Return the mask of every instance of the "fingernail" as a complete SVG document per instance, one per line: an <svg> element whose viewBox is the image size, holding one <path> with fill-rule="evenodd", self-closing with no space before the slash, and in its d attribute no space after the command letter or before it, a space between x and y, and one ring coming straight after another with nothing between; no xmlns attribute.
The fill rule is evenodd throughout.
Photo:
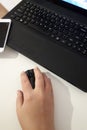
<svg viewBox="0 0 87 130"><path fill-rule="evenodd" d="M40 68L36 67L35 66L35 70L38 70Z"/></svg>

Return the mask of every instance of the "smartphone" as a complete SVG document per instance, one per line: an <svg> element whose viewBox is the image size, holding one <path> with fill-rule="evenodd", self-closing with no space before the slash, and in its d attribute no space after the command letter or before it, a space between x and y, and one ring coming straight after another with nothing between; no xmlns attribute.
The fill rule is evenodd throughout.
<svg viewBox="0 0 87 130"><path fill-rule="evenodd" d="M0 19L0 52L3 52L4 51L7 40L10 28L11 24L11 19Z"/></svg>

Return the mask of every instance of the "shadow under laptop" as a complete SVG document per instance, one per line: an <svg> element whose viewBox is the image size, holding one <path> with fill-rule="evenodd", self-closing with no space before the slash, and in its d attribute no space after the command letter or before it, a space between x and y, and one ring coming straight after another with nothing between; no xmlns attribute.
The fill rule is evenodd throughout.
<svg viewBox="0 0 87 130"><path fill-rule="evenodd" d="M7 46L6 45L4 52L0 53L0 58L16 58L18 56L18 52L12 49Z"/></svg>
<svg viewBox="0 0 87 130"><path fill-rule="evenodd" d="M49 73L48 72L46 73L49 78L51 79L53 87L54 94L54 98L55 112L55 129L58 130L71 130L72 120L73 111L73 107L71 101L70 93L69 92L68 87L67 87L59 80L53 76Z"/></svg>

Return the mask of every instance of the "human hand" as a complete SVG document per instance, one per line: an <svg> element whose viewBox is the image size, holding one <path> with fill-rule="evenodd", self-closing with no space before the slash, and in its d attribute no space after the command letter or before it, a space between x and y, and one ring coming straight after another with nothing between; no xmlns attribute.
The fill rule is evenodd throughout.
<svg viewBox="0 0 87 130"><path fill-rule="evenodd" d="M26 74L26 73L23 72L21 75L22 91L20 90L18 90L16 104L16 109L18 118L21 126L23 130L54 130L54 107L53 92L51 83L50 79L37 68L34 69L35 77L35 89L32 89L32 87Z"/></svg>

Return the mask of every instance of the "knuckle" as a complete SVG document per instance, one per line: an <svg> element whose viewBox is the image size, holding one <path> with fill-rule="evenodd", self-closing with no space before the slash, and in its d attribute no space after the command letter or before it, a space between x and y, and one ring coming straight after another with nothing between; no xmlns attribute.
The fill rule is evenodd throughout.
<svg viewBox="0 0 87 130"><path fill-rule="evenodd" d="M41 93L39 96L39 100L42 102L46 101L45 100L45 98L44 94Z"/></svg>
<svg viewBox="0 0 87 130"><path fill-rule="evenodd" d="M32 95L28 94L26 94L25 100L28 102L32 100Z"/></svg>
<svg viewBox="0 0 87 130"><path fill-rule="evenodd" d="M16 106L16 112L19 113L20 109L20 107L18 106Z"/></svg>

